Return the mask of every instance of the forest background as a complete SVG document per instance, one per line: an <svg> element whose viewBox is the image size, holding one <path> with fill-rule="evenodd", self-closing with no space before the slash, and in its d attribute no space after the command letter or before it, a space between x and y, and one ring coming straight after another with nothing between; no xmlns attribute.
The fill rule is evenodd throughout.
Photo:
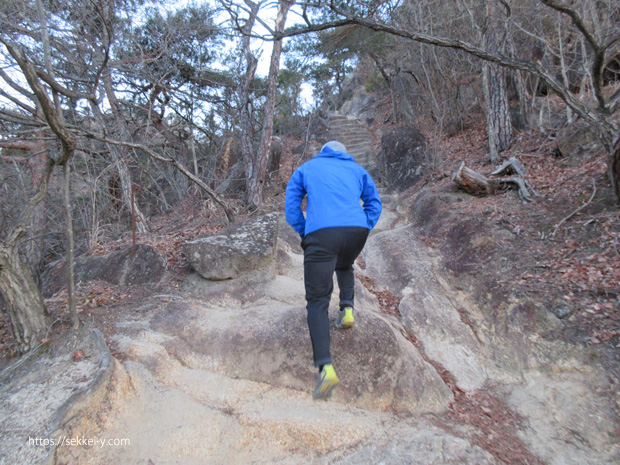
<svg viewBox="0 0 620 465"><path fill-rule="evenodd" d="M375 99L375 117L367 122L379 135L401 127L414 127L424 134L428 147L424 182L447 182L451 156L466 157L465 143L455 148L453 143L482 121L483 142L477 167L500 163L525 139L535 141L548 173L534 184L567 189L564 215L587 203L582 186L598 191L592 183L592 166L597 167L601 215L597 222L606 232L603 253L593 258L617 259L620 152L618 145L620 97L620 5L615 1L510 0L289 2L217 1L188 3L97 0L81 1L0 1L0 293L5 321L5 347L20 353L34 347L48 332L53 320L41 294L46 269L61 259L68 263L65 310L76 327L79 322L72 266L76 255L102 252L118 241L128 244L132 237L171 244L180 227L165 222L172 212L199 220L195 234L220 229L240 217L277 205L291 170L310 156L322 121L352 95L351 79ZM566 127L590 142L589 158L579 161L569 178L554 178L566 156L551 143ZM587 290L601 281L605 300L594 312L618 310L618 281L598 269ZM614 321L597 340L618 340ZM261 60L269 63L266 77L256 73ZM514 220L500 218L518 228Z"/></svg>

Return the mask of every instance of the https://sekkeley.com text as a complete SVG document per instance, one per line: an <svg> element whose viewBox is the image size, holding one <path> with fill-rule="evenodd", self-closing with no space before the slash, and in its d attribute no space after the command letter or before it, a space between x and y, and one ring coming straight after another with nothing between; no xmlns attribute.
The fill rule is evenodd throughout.
<svg viewBox="0 0 620 465"><path fill-rule="evenodd" d="M68 447L98 447L102 448L105 446L130 446L130 438L102 438L84 437L79 435L74 437L64 436L60 436L56 438L45 438L28 436L28 444L31 446L48 447L52 446L61 447L65 446Z"/></svg>

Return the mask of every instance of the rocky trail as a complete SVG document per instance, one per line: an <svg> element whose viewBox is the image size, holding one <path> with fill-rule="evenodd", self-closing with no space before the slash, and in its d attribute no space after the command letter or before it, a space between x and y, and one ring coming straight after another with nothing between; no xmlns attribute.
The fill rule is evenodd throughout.
<svg viewBox="0 0 620 465"><path fill-rule="evenodd" d="M76 343L68 340L56 348L53 362L35 361L36 371L0 380L0 416L7 419L1 432L0 464L25 463L68 464L328 464L611 464L620 463L619 429L611 404L618 401L613 379L578 347L537 337L535 333L508 334L494 321L492 309L479 308L465 289L445 274L436 251L419 239L415 227L406 220L410 200L383 192L384 211L356 266L356 328L345 331L332 330L332 354L341 381L330 402L314 402L311 395L315 379L305 312L302 255L298 237L279 214L268 215L273 223L272 258L259 261L258 269L239 274L233 268L246 266L244 259L230 268L219 269L213 281L192 273L179 282L168 278L142 293L142 298L105 310L114 313L103 330L108 346L98 330L86 336L85 356L76 362L70 358ZM366 147L372 137L357 121L334 114L330 124L335 134L343 134L360 162L370 164ZM26 448L23 438L31 434L52 438L98 438L111 444ZM337 298L333 295L331 321L336 318ZM62 380L63 389L53 389L54 381ZM236 239L247 240L247 231L238 233ZM216 237L210 244L228 244ZM113 444L126 439L130 444Z"/></svg>
<svg viewBox="0 0 620 465"><path fill-rule="evenodd" d="M353 330L332 332L332 350L341 382L330 402L316 402L310 397L315 378L305 317L301 251L297 238L280 217L276 255L271 266L224 281L208 281L194 274L177 288L159 289L119 320L108 340L119 360L111 364L109 378L62 428L64 434L116 439L130 438L130 446L58 447L50 463L197 464L266 463L501 464L611 464L620 461L617 431L609 401L609 386L605 374L580 359L577 349L532 339L518 347L495 338L485 325L483 316L465 294L444 281L435 258L399 213L399 201L386 195L386 212L370 238L357 268L357 325ZM388 311L382 303L388 295L399 311Z"/></svg>

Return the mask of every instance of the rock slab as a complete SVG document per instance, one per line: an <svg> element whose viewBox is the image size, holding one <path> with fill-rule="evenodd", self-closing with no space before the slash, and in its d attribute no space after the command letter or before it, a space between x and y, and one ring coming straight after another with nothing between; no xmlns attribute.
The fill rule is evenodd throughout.
<svg viewBox="0 0 620 465"><path fill-rule="evenodd" d="M455 376L457 384L461 389L469 391L481 388L488 379L485 357L485 350L473 331L462 319L458 308L450 298L431 265L431 260L424 252L424 248L417 239L413 227L407 226L394 230L381 232L369 238L364 253L364 258L367 264L366 272L372 277L379 288L386 289L402 299L399 308L403 325L423 343L427 355L447 369Z"/></svg>
<svg viewBox="0 0 620 465"><path fill-rule="evenodd" d="M210 280L222 280L234 278L245 272L264 268L272 263L278 235L278 225L277 214L271 213L233 227L221 234L199 238L184 243L184 252L191 267L203 277Z"/></svg>
<svg viewBox="0 0 620 465"><path fill-rule="evenodd" d="M99 280L123 286L137 285L160 282L167 269L167 259L149 245L138 244L132 252L131 248L99 256L82 256L77 258L75 262L75 283ZM65 263L64 262L50 270L45 279L45 286L44 295L48 296L60 290L66 283Z"/></svg>
<svg viewBox="0 0 620 465"><path fill-rule="evenodd" d="M263 306L237 306L234 312L222 307L205 307L183 303L173 302L151 320L151 328L156 331L176 335L163 343L168 353L172 353L188 367L219 372L238 379L244 379L310 393L316 378L316 370L312 365L311 344L306 323L306 312L302 307L280 306L273 301ZM341 383L334 395L334 400L371 410L382 411L393 409L410 412L441 412L453 399L452 393L431 365L425 362L411 343L404 338L387 322L373 312L358 308L355 329L350 331L332 331L332 352L335 366L341 378ZM159 361L153 360L154 367Z"/></svg>

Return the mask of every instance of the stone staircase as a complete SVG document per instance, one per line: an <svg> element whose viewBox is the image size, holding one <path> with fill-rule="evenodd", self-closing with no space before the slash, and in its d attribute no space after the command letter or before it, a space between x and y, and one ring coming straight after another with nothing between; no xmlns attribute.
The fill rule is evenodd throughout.
<svg viewBox="0 0 620 465"><path fill-rule="evenodd" d="M358 119L345 116L333 111L328 116L328 136L329 140L336 140L344 144L348 153L354 157L357 163L365 167L368 171L372 171L375 167L376 163L375 159L372 155L374 144L374 139L372 134L367 127L362 124Z"/></svg>

